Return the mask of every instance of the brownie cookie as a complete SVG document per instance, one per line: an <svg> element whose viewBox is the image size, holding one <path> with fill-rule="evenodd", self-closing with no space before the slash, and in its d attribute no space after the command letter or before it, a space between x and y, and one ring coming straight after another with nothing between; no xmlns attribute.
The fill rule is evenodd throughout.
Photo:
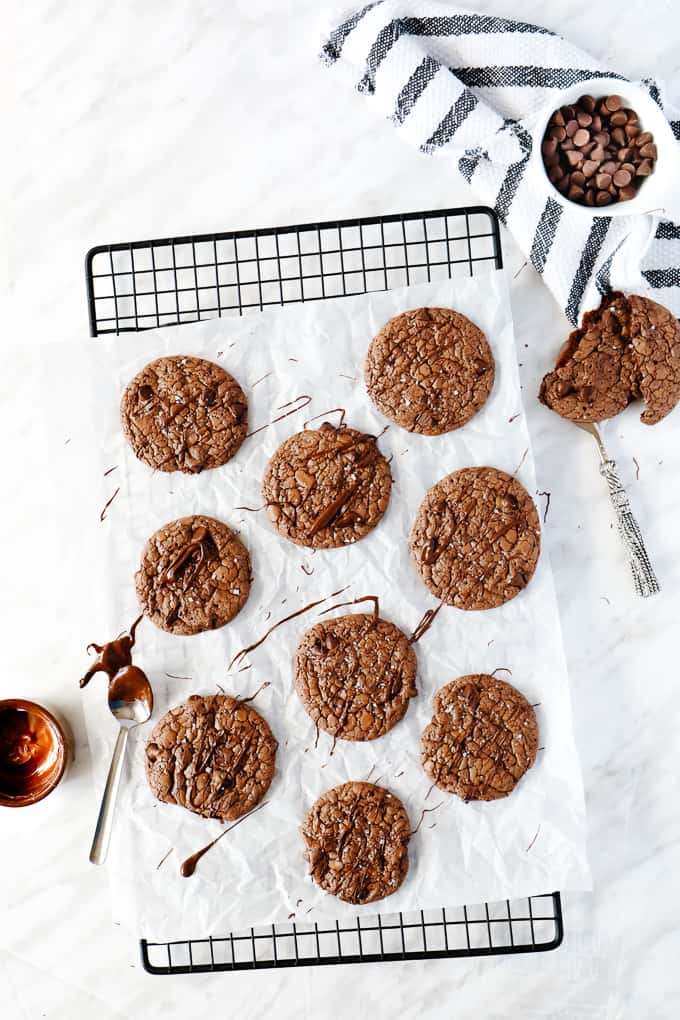
<svg viewBox="0 0 680 1020"><path fill-rule="evenodd" d="M389 465L378 449L376 437L347 427L337 427L325 422L318 430L311 429L300 432L287 439L274 453L265 471L262 491L268 514L278 531L292 542L314 548L334 548L353 543L362 538L378 524L387 509L392 483Z"/></svg>
<svg viewBox="0 0 680 1020"><path fill-rule="evenodd" d="M196 515L175 520L161 527L148 540L143 550L140 569L135 576L137 594L144 613L160 628L173 634L188 635L218 628L229 622L242 608L249 596L251 571L248 551L233 531L224 524L210 517Z"/></svg>
<svg viewBox="0 0 680 1020"><path fill-rule="evenodd" d="M487 400L493 386L495 371L494 359L486 338L480 329L462 314L447 308L420 308L397 315L385 324L370 343L365 366L365 379L369 395L382 413L409 431L429 435L437 435L459 428L472 418Z"/></svg>
<svg viewBox="0 0 680 1020"><path fill-rule="evenodd" d="M523 695L511 685L490 675L467 675L457 679L438 690L433 703L433 718L421 735L421 760L426 773L438 788L457 795L463 799L489 801L507 796L535 761L538 745L538 729L534 710Z"/></svg>
<svg viewBox="0 0 680 1020"><path fill-rule="evenodd" d="M294 667L295 688L308 713L318 726L333 736L345 740L372 740L388 732L406 713L410 699L416 695L416 656L406 635L392 623L370 614L350 614L318 623L305 633L297 648Z"/></svg>
<svg viewBox="0 0 680 1020"><path fill-rule="evenodd" d="M310 865L312 878L321 888L344 901L356 904L373 902L394 893L404 880L408 870L408 844L411 834L409 818L402 802L384 788L365 782L347 782L325 792L310 809L303 824L302 832L306 845L305 857Z"/></svg>
<svg viewBox="0 0 680 1020"><path fill-rule="evenodd" d="M642 398L646 406L640 420L646 424L655 424L668 414L680 400L680 324L666 308L644 297L613 292L604 298L599 308L585 313L580 328L571 333L553 371L544 376L539 395L542 402L566 419L597 422L617 415L633 400Z"/></svg>
<svg viewBox="0 0 680 1020"><path fill-rule="evenodd" d="M147 365L129 382L122 396L120 409L123 431L137 457L152 468L167 472L177 471L195 473L224 464L237 452L247 433L247 400L240 386L232 376L218 365L200 358L182 356L162 357Z"/></svg>
<svg viewBox="0 0 680 1020"><path fill-rule="evenodd" d="M223 695L202 696L192 695L187 701L171 709L156 723L145 751L145 766L147 779L153 795L165 803L175 804L208 818L233 820L253 809L265 794L273 778L277 743L267 723L257 711L234 698Z"/></svg>
<svg viewBox="0 0 680 1020"><path fill-rule="evenodd" d="M540 525L534 502L521 484L509 474L492 467L461 469L436 483L428 492L418 511L410 537L411 548L421 578L433 594L448 604L464 610L489 609L499 606L515 597L528 583L534 573L540 550Z"/></svg>

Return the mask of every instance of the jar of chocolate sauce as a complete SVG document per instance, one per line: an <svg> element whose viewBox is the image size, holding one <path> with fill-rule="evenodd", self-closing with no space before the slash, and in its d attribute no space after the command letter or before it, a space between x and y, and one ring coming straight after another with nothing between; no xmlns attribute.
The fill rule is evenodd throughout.
<svg viewBox="0 0 680 1020"><path fill-rule="evenodd" d="M36 803L52 792L62 779L70 756L70 744L64 727L51 712L36 703L21 699L0 700L0 807L18 807Z"/></svg>

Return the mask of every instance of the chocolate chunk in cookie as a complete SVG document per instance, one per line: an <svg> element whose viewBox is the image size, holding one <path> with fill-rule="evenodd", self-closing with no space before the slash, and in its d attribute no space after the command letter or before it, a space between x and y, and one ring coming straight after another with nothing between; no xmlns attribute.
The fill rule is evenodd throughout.
<svg viewBox="0 0 680 1020"><path fill-rule="evenodd" d="M468 675L459 678L441 688L436 694L433 705L433 718L421 735L421 758L424 770L437 787L465 799L489 801L507 796L535 761L538 745L538 728L534 710L523 695L513 686L490 675Z"/></svg>
<svg viewBox="0 0 680 1020"><path fill-rule="evenodd" d="M418 511L410 537L411 548L421 578L432 593L448 604L464 610L489 609L499 606L515 597L528 583L534 573L540 550L540 525L534 502L521 484L506 472L490 467L462 469L441 480L430 489Z"/></svg>
<svg viewBox="0 0 680 1020"><path fill-rule="evenodd" d="M148 540L143 551L140 569L135 576L137 594L144 613L160 628L173 634L188 635L218 628L229 622L245 604L250 591L250 560L248 551L233 531L224 524L210 517L196 515L175 520L161 527Z"/></svg>
<svg viewBox="0 0 680 1020"><path fill-rule="evenodd" d="M353 543L362 538L378 524L387 509L392 481L389 466L379 450L376 437L347 427L338 428L325 422L318 430L311 429L300 432L287 439L274 453L265 471L262 491L268 514L278 531L292 542L314 548L335 548Z"/></svg>
<svg viewBox="0 0 680 1020"><path fill-rule="evenodd" d="M397 315L385 324L370 343L365 366L365 379L369 395L383 414L409 431L429 435L438 435L461 427L475 415L487 400L493 386L495 371L494 358L486 338L480 329L462 314L447 308L420 308Z"/></svg>
<svg viewBox="0 0 680 1020"><path fill-rule="evenodd" d="M151 468L167 472L196 473L225 464L237 452L247 433L247 400L240 386L232 376L218 365L200 358L184 356L162 357L147 365L129 382L122 396L120 409L123 431L137 457Z"/></svg>
<svg viewBox="0 0 680 1020"><path fill-rule="evenodd" d="M610 418L622 411L632 401L641 397L646 406L640 420L646 424L655 424L668 414L680 400L680 324L666 308L644 297L613 292L604 298L599 308L585 314L580 328L571 333L553 371L544 376L539 395L542 402L567 419L596 422Z"/></svg>
<svg viewBox="0 0 680 1020"><path fill-rule="evenodd" d="M152 792L162 802L178 805L205 817L232 820L252 810L267 791L273 778L277 743L267 723L257 711L237 699L223 695L204 696L192 695L187 701L169 710L155 725L145 751L146 776Z"/></svg>
<svg viewBox="0 0 680 1020"><path fill-rule="evenodd" d="M329 790L318 799L308 813L303 824L302 832L306 845L305 857L310 865L312 878L324 890L344 901L356 904L373 902L394 893L402 883L408 871L408 844L411 834L409 818L402 802L384 788L365 782L348 782Z"/></svg>
<svg viewBox="0 0 680 1020"><path fill-rule="evenodd" d="M388 732L406 713L410 699L416 695L416 655L406 635L395 625L374 615L364 614L350 614L318 623L305 633L297 648L294 666L296 691L310 716L320 728L337 738L357 741L372 740Z"/></svg>

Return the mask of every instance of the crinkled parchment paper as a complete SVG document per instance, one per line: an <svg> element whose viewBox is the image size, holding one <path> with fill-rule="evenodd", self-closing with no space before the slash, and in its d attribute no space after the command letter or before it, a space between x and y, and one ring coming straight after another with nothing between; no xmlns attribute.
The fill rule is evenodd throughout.
<svg viewBox="0 0 680 1020"><path fill-rule="evenodd" d="M573 738L569 691L550 564L544 549L530 586L508 605L487 612L464 612L445 606L417 647L419 693L402 721L384 737L365 744L333 740L322 731L316 748L314 725L294 693L291 659L298 639L331 601L277 629L230 674L226 666L237 651L260 637L271 623L343 587L343 600L377 593L382 615L410 634L426 610L438 605L418 578L408 548L409 529L426 490L444 475L468 465L493 465L516 475L536 499L533 459L523 413L506 279L500 271L485 276L265 311L240 319L228 318L69 345L46 357L52 390L58 392L63 417L79 415L79 440L101 469L102 502L120 487L103 524L73 508L72 526L82 530L84 551L96 532L99 583L105 591L112 634L82 635L81 640L109 638L131 622L137 611L133 578L146 537L168 520L198 512L218 517L237 530L251 552L254 580L248 604L232 623L217 631L186 638L166 634L145 620L138 630L137 661L149 672L157 699L153 722L135 731L121 791L110 862L118 917L148 938L208 935L291 918L309 921L475 902L589 887L582 780ZM376 434L387 424L369 401L363 382L363 362L369 340L390 316L421 305L454 306L485 330L496 359L496 383L486 407L463 429L440 437L417 436L391 425L378 443L392 462L394 485L389 509L380 525L363 540L346 549L312 552L288 543L275 532L261 506L260 483L266 463L278 445L313 416L337 422L342 407L351 426ZM146 785L142 753L152 725L164 711L193 693L253 694L264 681L271 682L254 700L279 741L276 772L263 809L237 827L202 859L192 879L180 877L180 862L221 832L221 824L156 801ZM266 424L307 394L310 405L247 439L232 463L196 476L155 473L136 459L122 437L117 408L124 385L147 361L175 353L212 358L234 374L248 394L250 429ZM491 672L498 668L537 706L541 748L535 765L509 798L492 803L467 803L431 787L419 763L419 735L431 716L432 699L439 686L468 672ZM403 800L415 829L424 808L430 809L410 844L410 872L400 889L379 905L351 906L322 893L308 877L299 826L307 809L324 790L345 780L369 778L382 783ZM83 694L101 790L116 732L105 708L104 678L99 676Z"/></svg>

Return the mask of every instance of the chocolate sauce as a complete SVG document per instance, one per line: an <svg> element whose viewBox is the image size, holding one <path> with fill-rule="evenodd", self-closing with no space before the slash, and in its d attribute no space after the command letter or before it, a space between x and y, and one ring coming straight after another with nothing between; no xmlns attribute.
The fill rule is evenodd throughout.
<svg viewBox="0 0 680 1020"><path fill-rule="evenodd" d="M301 609L285 617L273 624L259 640L237 652L229 664L228 669L230 670L238 660L244 657L261 645L274 630L283 624L299 616L321 604L329 599L341 594L346 591L348 586L345 587L307 605Z"/></svg>
<svg viewBox="0 0 680 1020"><path fill-rule="evenodd" d="M123 702L140 701L147 702L151 697L151 708L153 699L149 682L145 673L135 665L128 665L117 671L110 681L108 695L110 704L114 702Z"/></svg>
<svg viewBox="0 0 680 1020"><path fill-rule="evenodd" d="M288 407L299 402L304 401L297 406L283 414L275 418L271 421L247 434L247 438L252 436L262 431L268 427L303 409L311 403L312 397L308 395L301 395L281 406L276 410L283 410Z"/></svg>
<svg viewBox="0 0 680 1020"><path fill-rule="evenodd" d="M246 698L236 698L241 704L245 704L253 701L259 694L263 690L271 686L271 681L264 681L260 686L254 694Z"/></svg>
<svg viewBox="0 0 680 1020"><path fill-rule="evenodd" d="M322 611L319 615L323 615L332 611L335 609L357 604L368 601L372 602L374 606L373 613L374 620L379 619L379 597L374 595L369 595L336 604Z"/></svg>
<svg viewBox="0 0 680 1020"><path fill-rule="evenodd" d="M303 428L315 421L328 415L336 413L340 413L340 418L337 426L333 426L338 429L345 427L346 408L340 407L328 410L314 416L303 423ZM329 424L331 423L324 422L324 424Z"/></svg>
<svg viewBox="0 0 680 1020"><path fill-rule="evenodd" d="M180 873L182 877L187 878L193 875L198 862L208 851L228 833L267 804L266 801L258 805L251 811L240 818L204 847L189 857L181 864Z"/></svg>
<svg viewBox="0 0 680 1020"><path fill-rule="evenodd" d="M310 538L329 525L337 515L347 501L354 494L361 484L362 480L357 480L353 485L344 490L331 504L319 513L308 532Z"/></svg>
<svg viewBox="0 0 680 1020"><path fill-rule="evenodd" d="M0 804L7 806L20 806L36 802L48 794L58 783L65 769L68 751L65 735L56 719L42 707L32 702L19 699L11 699L0 702Z"/></svg>
<svg viewBox="0 0 680 1020"><path fill-rule="evenodd" d="M105 504L100 514L100 522L103 522L106 518L108 509L120 491L120 487L117 487L113 494Z"/></svg>
<svg viewBox="0 0 680 1020"><path fill-rule="evenodd" d="M423 809L418 823L415 829L411 832L411 836L415 835L419 830L421 826L425 816L425 814L433 812L439 809L443 805L444 801L441 801L440 803L430 808Z"/></svg>
<svg viewBox="0 0 680 1020"><path fill-rule="evenodd" d="M444 604L442 601L435 609L430 609L426 611L409 638L409 643L413 644L419 640L429 629Z"/></svg>
<svg viewBox="0 0 680 1020"><path fill-rule="evenodd" d="M202 562L204 555L204 548L203 544L209 536L206 526L199 526L194 530L192 539L180 552L165 572L162 578L163 583L170 583L175 579L179 570L189 559L196 552L200 552L200 557L198 563Z"/></svg>
<svg viewBox="0 0 680 1020"><path fill-rule="evenodd" d="M93 649L98 653L97 657L81 680L79 685L82 689L97 672L105 672L111 681L117 672L127 666L132 666L132 649L135 643L135 636L137 627L143 618L143 613L134 622L129 631L124 633L114 640L101 646L94 643L87 645L87 652Z"/></svg>

